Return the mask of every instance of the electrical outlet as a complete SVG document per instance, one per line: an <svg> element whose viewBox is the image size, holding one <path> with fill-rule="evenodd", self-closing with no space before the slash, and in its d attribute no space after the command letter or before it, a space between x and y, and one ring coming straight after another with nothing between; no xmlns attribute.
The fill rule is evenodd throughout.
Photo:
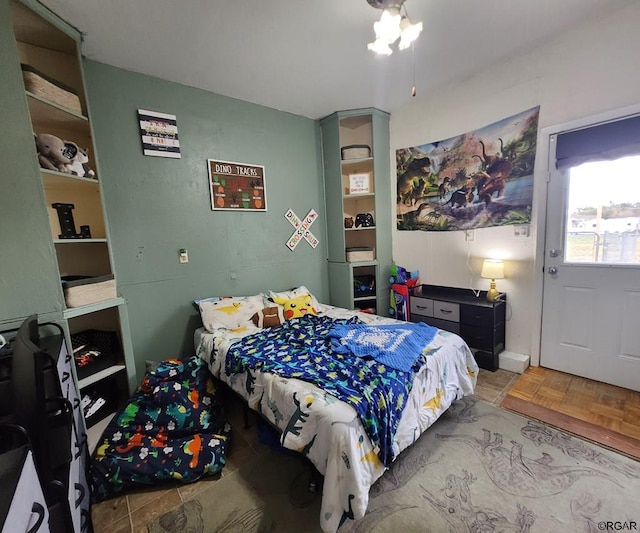
<svg viewBox="0 0 640 533"><path fill-rule="evenodd" d="M186 249L180 249L179 252L179 262L182 264L188 263L189 262L188 253Z"/></svg>
<svg viewBox="0 0 640 533"><path fill-rule="evenodd" d="M514 238L517 239L525 239L529 237L530 233L530 229L529 225L514 225L513 228L514 234Z"/></svg>
<svg viewBox="0 0 640 533"><path fill-rule="evenodd" d="M475 237L475 230L471 229L472 230L465 230L465 240L468 241L474 241Z"/></svg>

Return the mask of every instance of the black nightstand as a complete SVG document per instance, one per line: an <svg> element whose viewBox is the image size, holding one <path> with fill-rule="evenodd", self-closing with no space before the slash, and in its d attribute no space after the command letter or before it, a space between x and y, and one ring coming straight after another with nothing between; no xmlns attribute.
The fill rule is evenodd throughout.
<svg viewBox="0 0 640 533"><path fill-rule="evenodd" d="M497 301L489 302L486 298L486 291L480 291L478 296L470 289L428 285L422 285L410 291L410 321L415 322L423 322L460 335L474 352L477 363L482 368L494 371L498 369L498 354L505 349L506 294L501 292Z"/></svg>

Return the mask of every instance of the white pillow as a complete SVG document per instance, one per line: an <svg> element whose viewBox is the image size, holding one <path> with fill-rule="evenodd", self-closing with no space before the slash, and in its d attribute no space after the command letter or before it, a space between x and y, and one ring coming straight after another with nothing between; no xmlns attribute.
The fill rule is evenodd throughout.
<svg viewBox="0 0 640 533"><path fill-rule="evenodd" d="M319 302L313 294L304 286L298 286L286 291L276 292L269 290L267 294L270 301L269 306L274 304L270 302L275 302L275 298L288 300L291 299L296 298L307 295L311 296L312 300L312 306L318 311L319 306Z"/></svg>
<svg viewBox="0 0 640 533"><path fill-rule="evenodd" d="M251 322L251 318L255 313L263 308L263 294L243 297L223 297L217 300L210 299L202 300L199 302L200 313L203 325L210 333L220 328L234 329L246 324L246 322Z"/></svg>

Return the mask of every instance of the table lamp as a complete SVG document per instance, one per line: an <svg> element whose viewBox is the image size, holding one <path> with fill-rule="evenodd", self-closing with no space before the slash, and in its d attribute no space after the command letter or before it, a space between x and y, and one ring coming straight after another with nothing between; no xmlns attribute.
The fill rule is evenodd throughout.
<svg viewBox="0 0 640 533"><path fill-rule="evenodd" d="M496 279L504 279L504 264L502 260L490 259L485 259L481 271L481 277L487 279L491 279L490 289L487 292L487 300L493 302L499 297L499 293L496 288Z"/></svg>

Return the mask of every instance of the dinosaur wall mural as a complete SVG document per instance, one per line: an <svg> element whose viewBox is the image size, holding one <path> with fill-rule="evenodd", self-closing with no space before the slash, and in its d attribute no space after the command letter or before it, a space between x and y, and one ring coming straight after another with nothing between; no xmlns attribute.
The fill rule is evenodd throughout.
<svg viewBox="0 0 640 533"><path fill-rule="evenodd" d="M533 179L539 112L538 106L476 130L444 140L396 150L397 198L396 209L398 230L433 231L463 230L502 225L525 224L530 222L533 197Z"/></svg>

